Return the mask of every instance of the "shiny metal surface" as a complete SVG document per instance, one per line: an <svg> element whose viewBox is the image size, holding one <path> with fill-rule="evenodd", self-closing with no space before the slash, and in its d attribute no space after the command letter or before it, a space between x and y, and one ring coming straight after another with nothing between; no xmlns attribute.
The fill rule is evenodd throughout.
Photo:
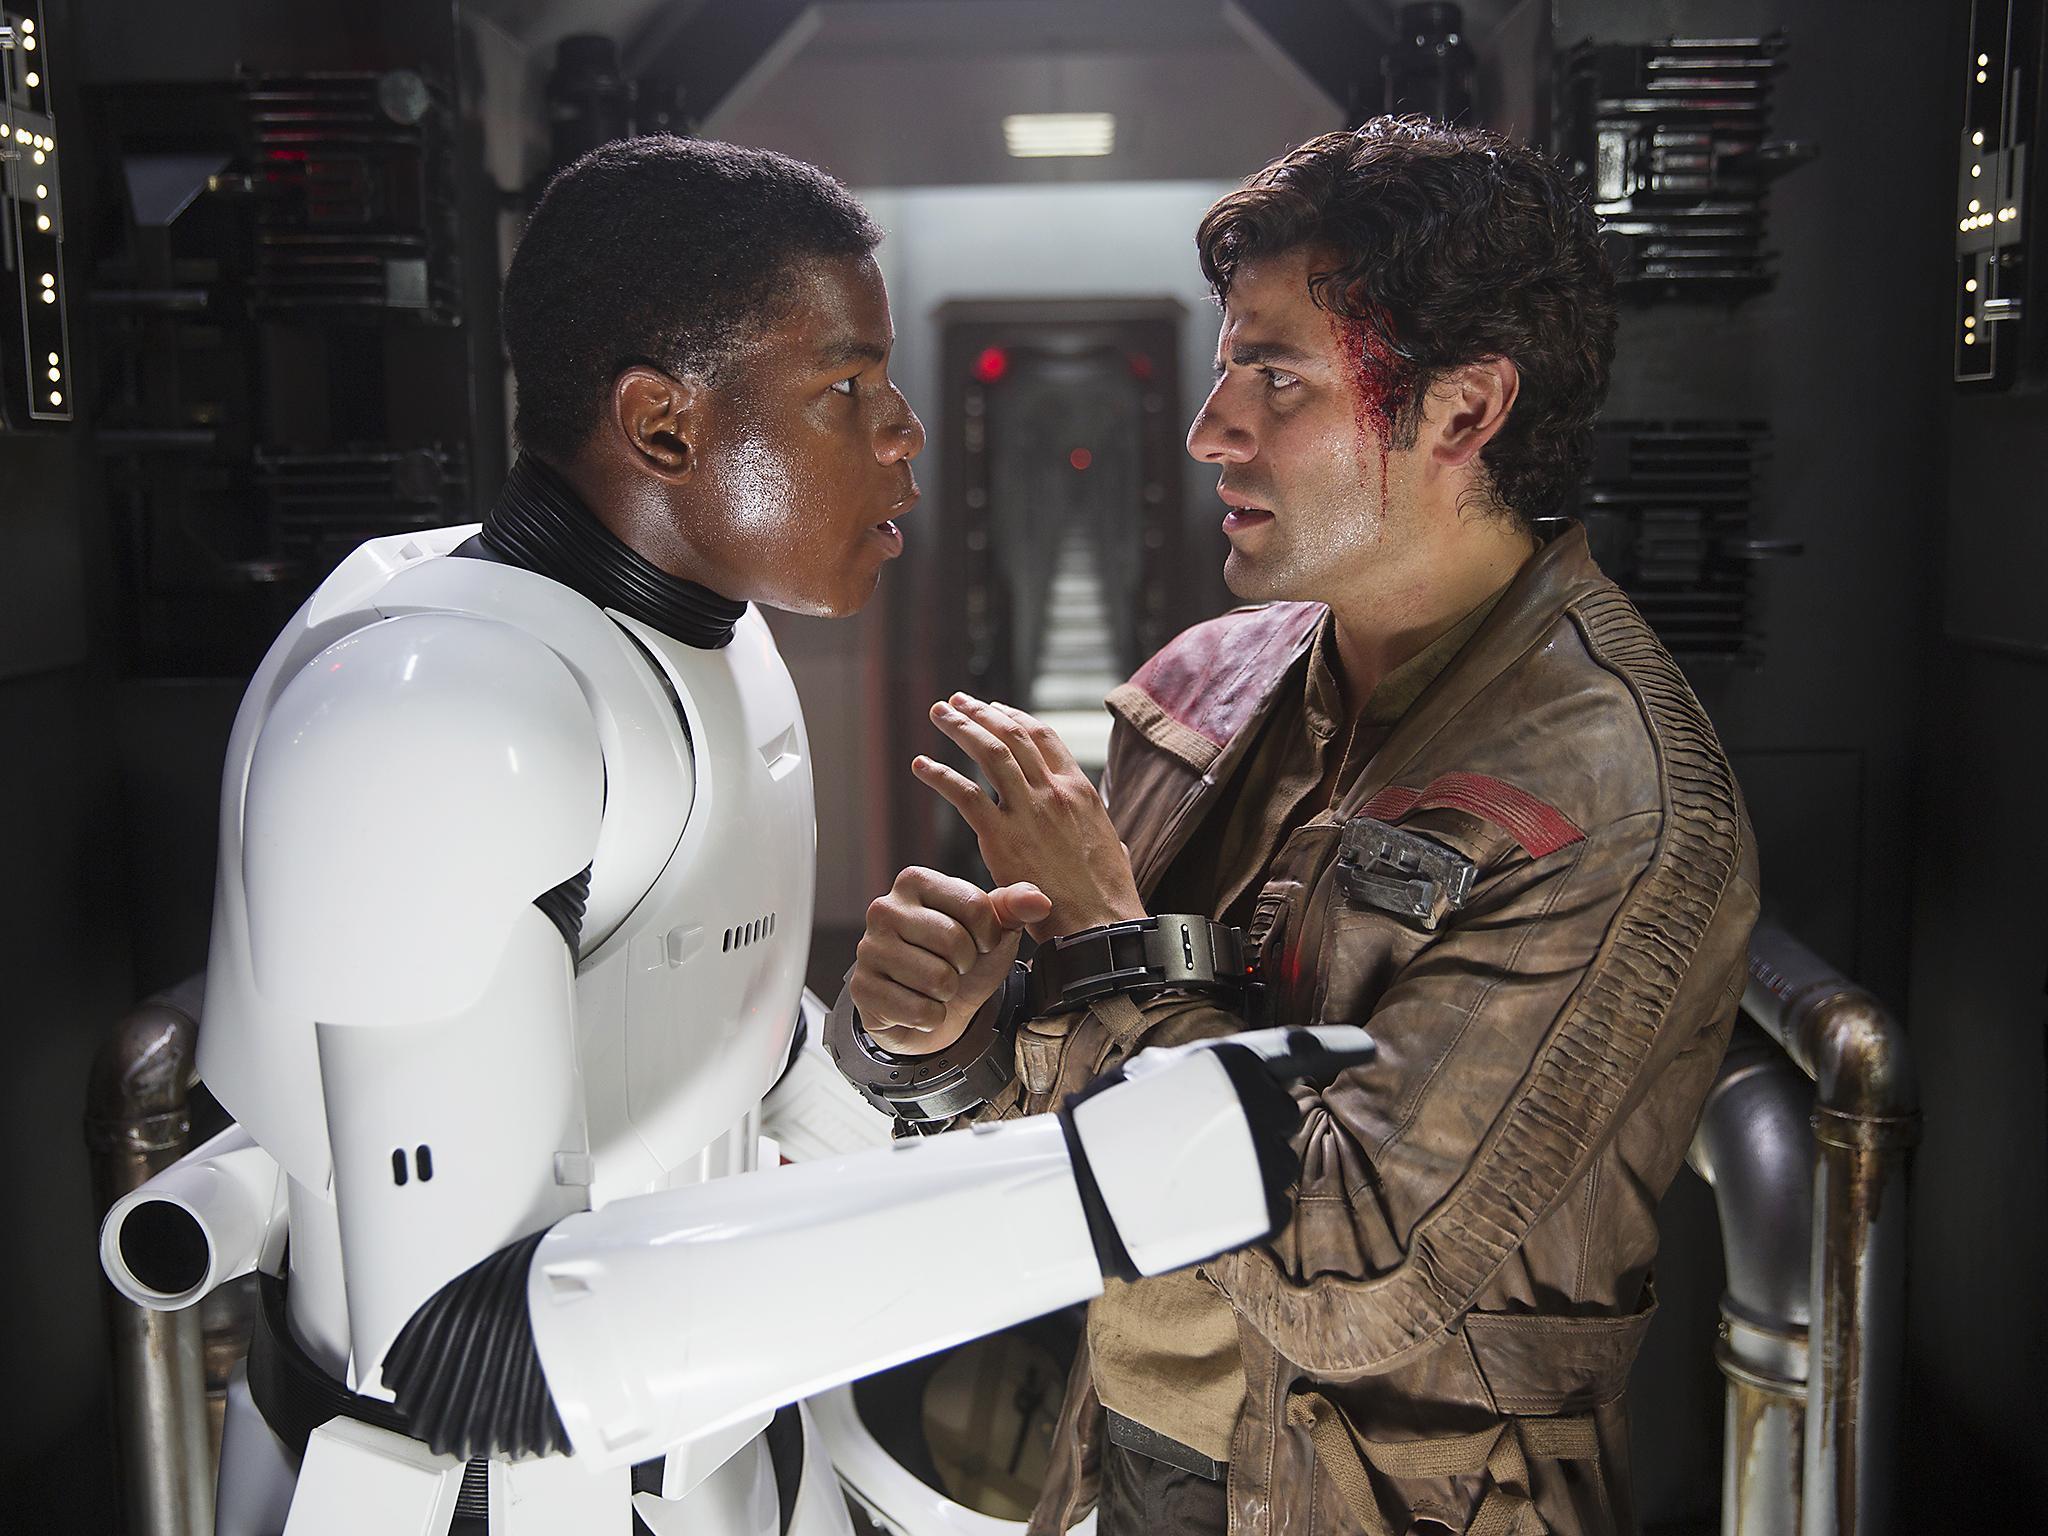
<svg viewBox="0 0 2048 1536"><path fill-rule="evenodd" d="M206 1346L200 1309L148 1313L106 1288L127 1531L133 1536L202 1536L213 1529L215 1456L207 1393ZM101 1211L185 1152L190 1135L188 1094L193 1081L201 978L195 978L140 1005L117 1025L95 1059L89 1083L85 1132L92 1159L96 1200Z"/></svg>
<svg viewBox="0 0 2048 1536"><path fill-rule="evenodd" d="M1780 1047L1753 1022L1739 1019L1719 1076L1707 1099L1688 1160L1715 1190L1727 1278L1715 1358L1728 1382L1721 1528L1724 1536L1795 1536L1800 1529L1804 1417L1808 1378L1808 1331L1813 1243L1811 1110L1814 1086Z"/></svg>
<svg viewBox="0 0 2048 1536"><path fill-rule="evenodd" d="M1753 935L1744 1009L1813 1081L1812 1237L1808 1308L1810 1366L1803 1427L1800 1526L1804 1536L1882 1536L1891 1529L1903 1358L1906 1164L1920 1128L1917 1091L1903 1029L1873 996L1841 975L1776 924L1765 921Z"/></svg>

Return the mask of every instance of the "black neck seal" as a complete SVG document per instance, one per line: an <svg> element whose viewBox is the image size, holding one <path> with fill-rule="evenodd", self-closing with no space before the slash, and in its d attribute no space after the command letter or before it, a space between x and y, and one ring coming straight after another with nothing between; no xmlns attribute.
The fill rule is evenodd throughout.
<svg viewBox="0 0 2048 1536"><path fill-rule="evenodd" d="M623 543L601 523L559 473L528 454L516 458L498 499L483 521L480 537L492 556L562 582L600 606L621 612L695 648L717 649L729 644L747 605L726 598L701 585L669 575Z"/></svg>

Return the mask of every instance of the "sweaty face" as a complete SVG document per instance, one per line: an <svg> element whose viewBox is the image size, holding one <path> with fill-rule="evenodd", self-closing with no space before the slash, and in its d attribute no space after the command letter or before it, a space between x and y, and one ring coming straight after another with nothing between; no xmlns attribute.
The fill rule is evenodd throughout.
<svg viewBox="0 0 2048 1536"><path fill-rule="evenodd" d="M801 258L784 276L784 295L776 317L735 362L730 386L718 392L700 450L703 496L712 521L693 533L720 572L726 594L801 613L840 617L858 611L873 593L882 565L902 552L903 539L893 520L909 510L919 494L911 464L925 442L923 427L887 374L893 331L884 283L874 261L864 256Z"/></svg>
<svg viewBox="0 0 2048 1536"><path fill-rule="evenodd" d="M1250 600L1324 600L1364 580L1400 527L1416 450L1391 450L1390 389L1400 381L1397 366L1368 331L1315 305L1308 284L1310 273L1328 265L1306 247L1244 263L1235 274L1225 307L1216 361L1216 383L1188 433L1189 453L1220 468L1219 495L1228 509L1223 526L1231 546L1224 577L1233 593Z"/></svg>

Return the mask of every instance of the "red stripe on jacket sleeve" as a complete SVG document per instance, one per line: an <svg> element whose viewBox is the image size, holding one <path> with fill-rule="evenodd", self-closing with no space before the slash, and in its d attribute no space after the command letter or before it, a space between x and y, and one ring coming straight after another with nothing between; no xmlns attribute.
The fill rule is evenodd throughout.
<svg viewBox="0 0 2048 1536"><path fill-rule="evenodd" d="M1362 809L1364 816L1391 822L1421 809L1446 808L1465 812L1508 832L1530 858L1542 858L1584 838L1582 830L1553 806L1498 778L1456 771L1439 777L1420 790L1391 785L1375 794Z"/></svg>

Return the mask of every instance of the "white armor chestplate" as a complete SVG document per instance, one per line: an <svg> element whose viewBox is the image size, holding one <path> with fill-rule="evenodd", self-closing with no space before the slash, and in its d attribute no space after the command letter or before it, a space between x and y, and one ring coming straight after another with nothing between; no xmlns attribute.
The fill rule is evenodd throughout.
<svg viewBox="0 0 2048 1536"><path fill-rule="evenodd" d="M290 1176L294 1323L305 1345L362 1390L398 1325L437 1287L508 1240L580 1208L754 1166L756 1107L789 1055L813 911L815 828L807 739L795 691L760 614L749 608L728 647L696 650L521 567L446 555L476 530L461 527L370 541L341 563L281 634L250 685L231 737L199 1069L218 1098ZM569 955L535 940L535 897L588 865L589 887L573 981L573 1056L521 1035L519 1021ZM450 811L415 783L438 774L474 787ZM360 729L377 738L299 767L327 736ZM467 1150L496 1163L488 1192L461 1177ZM360 1275L358 1252L391 1251L390 1233L411 1230L412 1244ZM250 932L275 907L295 912L291 930ZM481 1096L457 1074L477 1074L501 1091ZM333 1169L347 1165L338 1216ZM424 1217L430 1195L450 1204Z"/></svg>

